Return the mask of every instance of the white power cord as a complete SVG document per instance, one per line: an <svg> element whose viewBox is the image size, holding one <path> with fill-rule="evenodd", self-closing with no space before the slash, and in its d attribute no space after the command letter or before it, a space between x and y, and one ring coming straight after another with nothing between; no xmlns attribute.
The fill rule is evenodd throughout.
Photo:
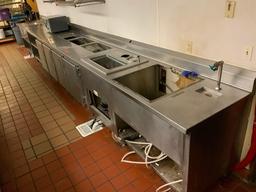
<svg viewBox="0 0 256 192"><path fill-rule="evenodd" d="M120 143L121 142L121 138L114 134L116 133L112 132L111 137L112 135L112 138L115 142Z"/></svg>
<svg viewBox="0 0 256 192"><path fill-rule="evenodd" d="M151 144L153 143L144 142L140 142L130 141L126 140L127 143L139 145L145 145L144 153L145 155L145 161L134 161L126 160L126 156L127 157L132 154L135 154L135 151L132 151L127 153L122 157L121 162L123 162L133 164L142 164L147 166L148 168L148 164L156 163L166 158L168 156L162 152L157 156L151 156L150 153L151 150L153 145ZM151 161L147 160L150 159L151 159Z"/></svg>
<svg viewBox="0 0 256 192"><path fill-rule="evenodd" d="M166 189L163 189L166 187L174 184L179 183L183 181L181 178L180 180L172 181L174 182L167 183L157 188L156 191L157 192L161 191L162 192L167 192L172 189L170 187Z"/></svg>
<svg viewBox="0 0 256 192"><path fill-rule="evenodd" d="M129 155L137 153L135 151L131 151L127 153L122 157L121 162L123 162L133 164L140 164L145 165L148 167L149 164L156 163L166 158L168 156L162 152L157 156L151 156L150 153L151 150L153 145L152 143L145 142L141 142L131 141L125 140L127 143L139 145L143 145L145 146L144 151L145 157L145 161L134 161L126 160L126 159ZM161 186L156 189L156 192L167 192L172 189L169 187L168 186L178 183L182 182L183 180L181 179L179 180L173 181L169 183L167 183ZM147 160L150 159L151 159L151 161ZM166 188L167 187L169 188ZM165 188L167 189L164 189Z"/></svg>

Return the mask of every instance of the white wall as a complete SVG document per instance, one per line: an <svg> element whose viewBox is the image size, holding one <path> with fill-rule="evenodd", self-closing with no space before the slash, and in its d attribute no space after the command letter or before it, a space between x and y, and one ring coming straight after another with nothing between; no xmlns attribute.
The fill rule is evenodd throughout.
<svg viewBox="0 0 256 192"><path fill-rule="evenodd" d="M53 4L43 4L42 0L38 0L40 14L45 16L48 15L64 14L70 17L71 22L88 27L94 29L109 33L128 38L153 44L157 44L156 35L157 28L156 25L156 11L155 0L107 0L107 4L100 4L76 8L72 7L64 7L56 6Z"/></svg>
<svg viewBox="0 0 256 192"><path fill-rule="evenodd" d="M237 0L237 4L234 19L224 18L226 0L220 0L209 1L202 0L159 0L159 26L160 46L184 52L186 52L186 44L189 40L193 42L193 54L206 58L225 61L232 64L256 70L256 61L255 54L251 61L244 56L245 48L256 45L256 25L255 21L256 17L256 0Z"/></svg>
<svg viewBox="0 0 256 192"><path fill-rule="evenodd" d="M225 4L227 0L216 0L212 1L198 0L190 1L192 0L106 0L106 4L94 5L79 8L69 7L62 7L52 4L42 3L42 0L38 0L38 6L41 15L47 15L64 14L70 17L72 22L91 28L143 42L186 53L187 51L187 43L192 41L192 54L202 57L217 60L221 59L231 64L254 70L256 70L256 46L253 52L253 55L251 60L244 56L245 49L256 45L256 0L237 0L237 4L234 19L224 18Z"/></svg>

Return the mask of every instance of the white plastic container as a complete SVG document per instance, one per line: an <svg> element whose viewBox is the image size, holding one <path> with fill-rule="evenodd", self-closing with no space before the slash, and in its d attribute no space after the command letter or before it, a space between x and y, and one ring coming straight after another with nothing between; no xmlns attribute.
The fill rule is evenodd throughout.
<svg viewBox="0 0 256 192"><path fill-rule="evenodd" d="M5 34L3 29L0 29L0 39L4 39L5 38Z"/></svg>

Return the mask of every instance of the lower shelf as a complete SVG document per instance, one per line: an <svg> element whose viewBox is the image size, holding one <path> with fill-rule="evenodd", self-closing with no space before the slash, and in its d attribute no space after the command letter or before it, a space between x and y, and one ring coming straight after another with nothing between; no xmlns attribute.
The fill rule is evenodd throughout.
<svg viewBox="0 0 256 192"><path fill-rule="evenodd" d="M16 40L14 36L9 36L11 37L7 37L3 39L0 39L0 43L4 43L14 41Z"/></svg>

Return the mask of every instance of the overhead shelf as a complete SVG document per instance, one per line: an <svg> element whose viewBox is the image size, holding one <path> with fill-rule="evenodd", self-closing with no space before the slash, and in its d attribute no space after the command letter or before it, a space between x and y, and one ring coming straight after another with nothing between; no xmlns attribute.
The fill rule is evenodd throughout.
<svg viewBox="0 0 256 192"><path fill-rule="evenodd" d="M61 6L71 6L78 7L91 5L96 4L101 4L105 3L105 0L74 0L70 1L68 0L64 1L60 0L56 0L58 1L55 1L56 5ZM52 0L48 0L50 1Z"/></svg>
<svg viewBox="0 0 256 192"><path fill-rule="evenodd" d="M22 4L23 2L23 0L17 0L19 1L13 0L0 0L0 6L5 6L17 4Z"/></svg>

